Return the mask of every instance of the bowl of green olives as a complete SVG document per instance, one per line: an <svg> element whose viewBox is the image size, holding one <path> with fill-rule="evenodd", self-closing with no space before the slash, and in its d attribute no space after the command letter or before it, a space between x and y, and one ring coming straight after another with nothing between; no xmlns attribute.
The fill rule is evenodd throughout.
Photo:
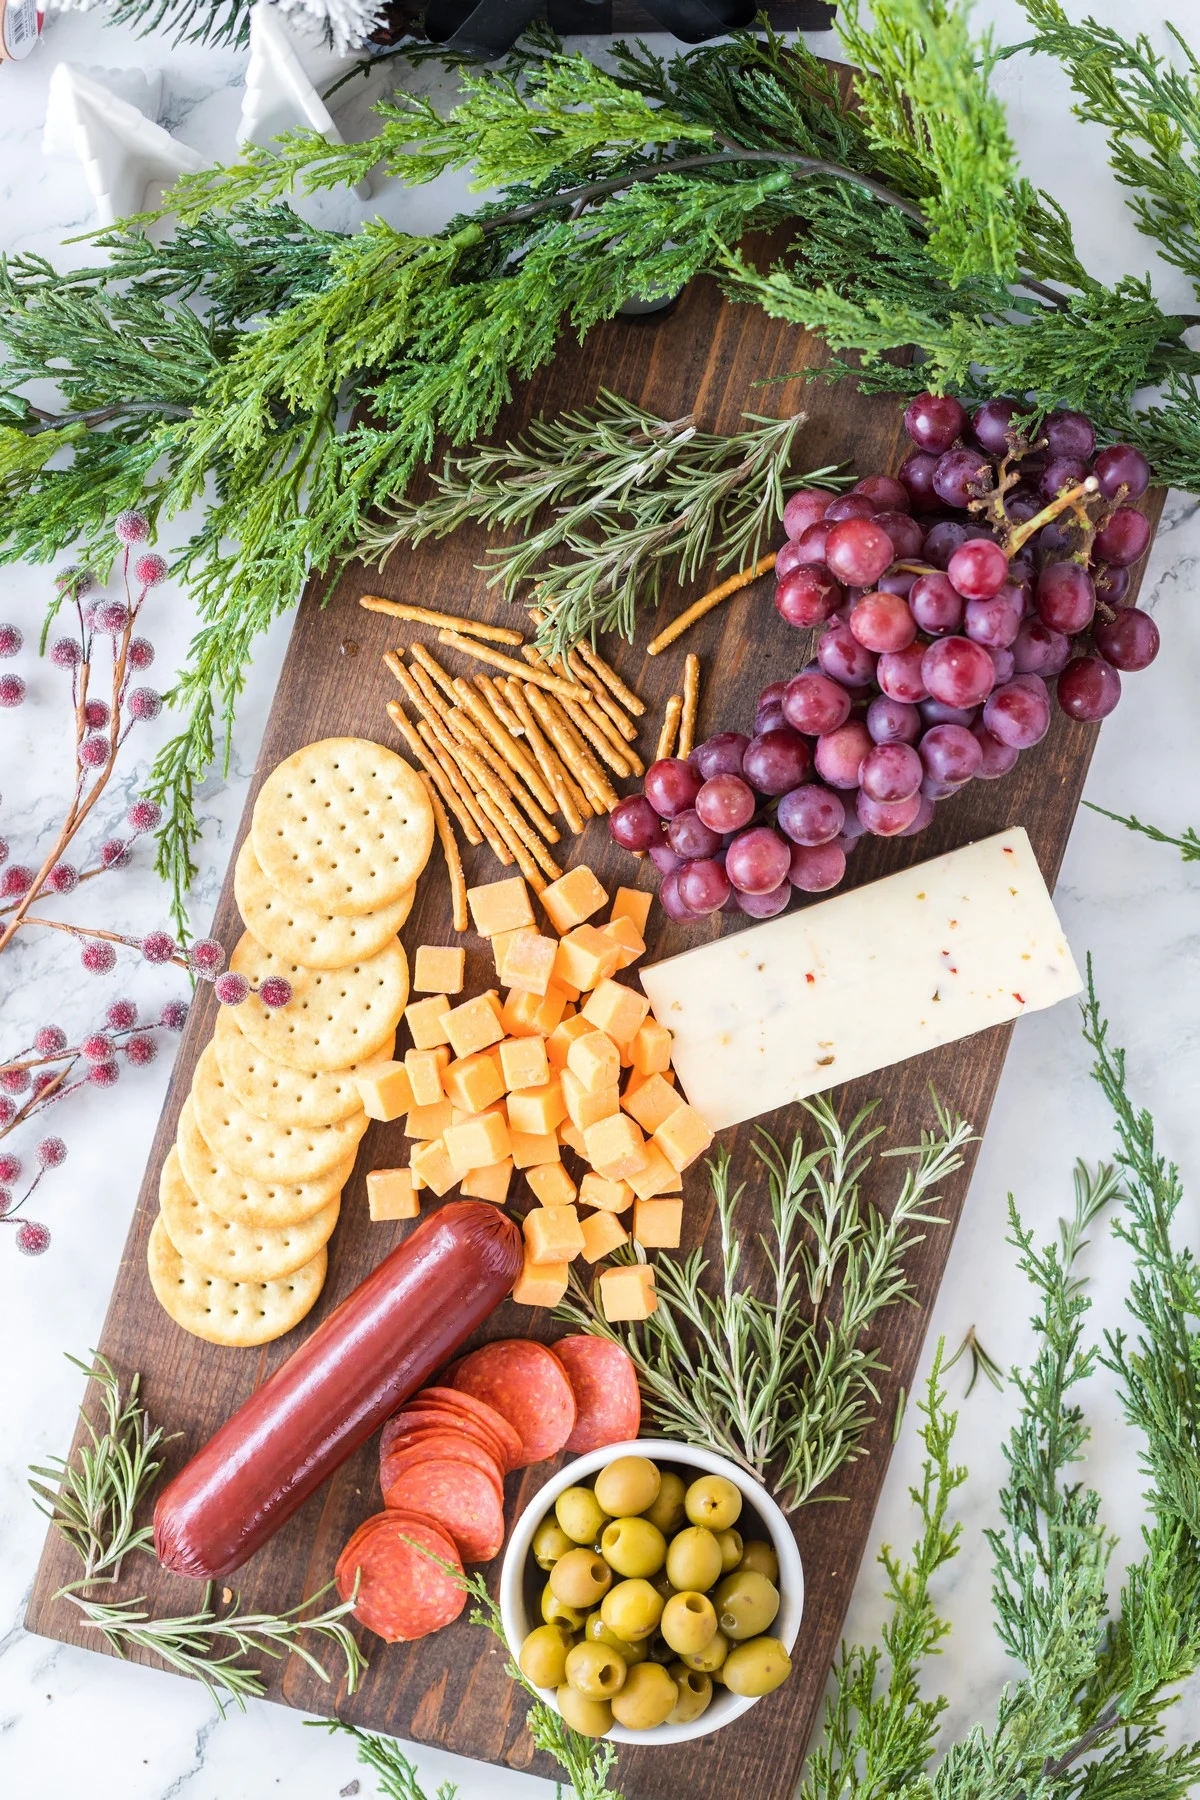
<svg viewBox="0 0 1200 1800"><path fill-rule="evenodd" d="M499 1601L507 1642L523 1674L577 1731L630 1743L675 1744L705 1735L731 1722L787 1679L803 1609L803 1570L795 1539L783 1513L762 1486L728 1459L664 1439L606 1446L572 1461L540 1489L512 1529L502 1568Z"/></svg>

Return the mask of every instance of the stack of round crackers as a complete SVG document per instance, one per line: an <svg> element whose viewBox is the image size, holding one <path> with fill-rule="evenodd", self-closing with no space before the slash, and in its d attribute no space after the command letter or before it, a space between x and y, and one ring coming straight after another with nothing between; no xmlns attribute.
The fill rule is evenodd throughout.
<svg viewBox="0 0 1200 1800"><path fill-rule="evenodd" d="M203 1339L230 1347L261 1344L285 1334L309 1312L324 1284L328 1243L367 1120L353 1076L366 1064L391 1057L409 990L408 963L397 934L408 914L435 835L432 807L420 777L398 755L367 740L340 738L313 743L282 762L263 783L235 868L235 895L246 929L229 963L256 987L268 975L283 975L293 988L289 1005L270 1010L256 996L220 1009L213 1037L200 1056L160 1180L160 1209L148 1245L149 1274L155 1295L176 1324Z"/></svg>

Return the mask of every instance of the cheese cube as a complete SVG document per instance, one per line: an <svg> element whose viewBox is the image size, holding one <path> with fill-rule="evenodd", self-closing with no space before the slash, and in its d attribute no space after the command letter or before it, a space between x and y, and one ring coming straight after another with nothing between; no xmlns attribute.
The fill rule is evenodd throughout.
<svg viewBox="0 0 1200 1800"><path fill-rule="evenodd" d="M544 996L512 989L506 999L500 1016L509 1034L514 1036L535 1035L546 1037L559 1023L567 1003L565 993L552 981Z"/></svg>
<svg viewBox="0 0 1200 1800"><path fill-rule="evenodd" d="M587 1153L582 1131L569 1119L560 1123L557 1134L560 1142L570 1148L577 1154L583 1158Z"/></svg>
<svg viewBox="0 0 1200 1800"><path fill-rule="evenodd" d="M646 1076L667 1071L671 1065L671 1033L654 1018L647 1016L630 1043L632 1067L641 1074Z"/></svg>
<svg viewBox="0 0 1200 1800"><path fill-rule="evenodd" d="M680 1243L683 1203L681 1199L639 1198L634 1201L632 1232L635 1241L646 1248L678 1248Z"/></svg>
<svg viewBox="0 0 1200 1800"><path fill-rule="evenodd" d="M555 964L555 979L571 985L581 991L591 990L616 969L621 952L620 948L604 937L597 927L585 924L576 928L560 941Z"/></svg>
<svg viewBox="0 0 1200 1800"><path fill-rule="evenodd" d="M412 1036L414 1048L431 1049L449 1042L444 1021L449 1009L448 995L440 992L431 998L411 1004L405 1008L404 1017Z"/></svg>
<svg viewBox="0 0 1200 1800"><path fill-rule="evenodd" d="M416 1145L410 1155L410 1169L439 1197L444 1196L458 1179L458 1174L451 1162L444 1142L441 1137Z"/></svg>
<svg viewBox="0 0 1200 1800"><path fill-rule="evenodd" d="M418 1216L420 1210L419 1201L410 1170L401 1168L368 1171L366 1181L369 1215L372 1222L412 1218Z"/></svg>
<svg viewBox="0 0 1200 1800"><path fill-rule="evenodd" d="M636 1123L625 1115L616 1113L587 1128L584 1133L587 1158L596 1172L613 1180L625 1179L645 1167L647 1159L643 1135Z"/></svg>
<svg viewBox="0 0 1200 1800"><path fill-rule="evenodd" d="M445 1093L454 1106L468 1114L480 1113L505 1094L506 1084L497 1056L488 1052L477 1052L448 1064L442 1074L442 1082Z"/></svg>
<svg viewBox="0 0 1200 1800"><path fill-rule="evenodd" d="M511 1152L514 1164L518 1170L561 1161L560 1148L557 1136L553 1133L525 1133L510 1126Z"/></svg>
<svg viewBox="0 0 1200 1800"><path fill-rule="evenodd" d="M502 982L510 988L541 996L546 994L554 967L558 945L556 940L534 932L516 934L508 946L500 976Z"/></svg>
<svg viewBox="0 0 1200 1800"><path fill-rule="evenodd" d="M599 928L601 935L608 939L619 951L617 968L629 967L646 951L644 939L633 922L627 919L616 919Z"/></svg>
<svg viewBox="0 0 1200 1800"><path fill-rule="evenodd" d="M475 928L480 935L491 937L497 933L536 924L525 881L518 876L467 889L467 898Z"/></svg>
<svg viewBox="0 0 1200 1800"><path fill-rule="evenodd" d="M580 989L570 982L564 979L557 967L557 956L556 959L556 968L552 980L552 986L561 990L572 1003L580 999Z"/></svg>
<svg viewBox="0 0 1200 1800"><path fill-rule="evenodd" d="M636 1068L632 1068L625 1087L626 1094L631 1097L643 1086L655 1077L640 1073ZM663 1071L656 1071L655 1075L660 1074L663 1081L672 1086L676 1084L675 1073L671 1068Z"/></svg>
<svg viewBox="0 0 1200 1800"><path fill-rule="evenodd" d="M572 1124L585 1134L589 1127L618 1113L620 1109L619 1090L615 1084L605 1089L588 1090L569 1069L564 1069L560 1077L564 1102Z"/></svg>
<svg viewBox="0 0 1200 1800"><path fill-rule="evenodd" d="M506 1033L488 994L482 994L451 1010L445 1015L444 1026L448 1040L454 1051L456 1057L462 1058L485 1049L501 1040Z"/></svg>
<svg viewBox="0 0 1200 1800"><path fill-rule="evenodd" d="M582 1014L619 1044L626 1045L631 1043L649 1010L649 1002L645 995L629 987L605 977L598 985L581 1010Z"/></svg>
<svg viewBox="0 0 1200 1800"><path fill-rule="evenodd" d="M542 1207L570 1205L575 1203L577 1196L576 1186L561 1162L538 1165L530 1168L526 1175L527 1182Z"/></svg>
<svg viewBox="0 0 1200 1800"><path fill-rule="evenodd" d="M645 1145L646 1164L644 1168L629 1175L628 1183L634 1194L641 1199L649 1199L662 1194L678 1194L682 1186L681 1173L672 1166L657 1143L651 1138Z"/></svg>
<svg viewBox="0 0 1200 1800"><path fill-rule="evenodd" d="M503 962L510 945L522 936L531 937L539 935L536 925L528 925L509 931L500 932L491 937L490 946L498 979L502 979Z"/></svg>
<svg viewBox="0 0 1200 1800"><path fill-rule="evenodd" d="M511 1145L507 1122L499 1112L489 1111L471 1116L444 1132L444 1141L447 1153L458 1177L473 1169L502 1161L509 1156Z"/></svg>
<svg viewBox="0 0 1200 1800"><path fill-rule="evenodd" d="M620 1071L620 1057L616 1045L602 1031L594 1030L578 1037L568 1047L567 1068L589 1092L618 1085Z"/></svg>
<svg viewBox="0 0 1200 1800"><path fill-rule="evenodd" d="M619 886L616 891L610 915L610 923L620 918L629 918L643 939L653 898L652 892Z"/></svg>
<svg viewBox="0 0 1200 1800"><path fill-rule="evenodd" d="M591 1171L583 1176L579 1189L578 1204L597 1208L602 1211L618 1214L627 1210L633 1199L633 1192L628 1182L607 1180Z"/></svg>
<svg viewBox="0 0 1200 1800"><path fill-rule="evenodd" d="M557 1077L540 1087L518 1090L509 1094L507 1104L509 1122L513 1129L528 1134L553 1133L567 1113L561 1081Z"/></svg>
<svg viewBox="0 0 1200 1800"><path fill-rule="evenodd" d="M502 1008L497 988L493 988L484 991L479 997L488 1005L498 1023L502 1023Z"/></svg>
<svg viewBox="0 0 1200 1800"><path fill-rule="evenodd" d="M371 1065L353 1078L368 1118L389 1123L406 1113L414 1102L411 1086L404 1062L383 1061Z"/></svg>
<svg viewBox="0 0 1200 1800"><path fill-rule="evenodd" d="M628 1241L630 1235L613 1212L607 1211L596 1211L580 1221L584 1244L581 1254L588 1263L595 1263Z"/></svg>
<svg viewBox="0 0 1200 1800"><path fill-rule="evenodd" d="M535 1266L526 1259L525 1265L512 1290L512 1299L519 1304L535 1307L555 1307L564 1298L569 1284L569 1264L565 1262L555 1265Z"/></svg>
<svg viewBox="0 0 1200 1800"><path fill-rule="evenodd" d="M412 987L417 991L447 996L461 992L464 978L465 950L460 947L445 947L422 944L416 950Z"/></svg>
<svg viewBox="0 0 1200 1800"><path fill-rule="evenodd" d="M644 1320L655 1311L658 1303L655 1288L655 1272L649 1264L637 1263L605 1269L597 1279L601 1308L607 1323Z"/></svg>
<svg viewBox="0 0 1200 1800"><path fill-rule="evenodd" d="M522 1223L527 1259L536 1267L572 1260L584 1248L584 1241L575 1207L571 1204L536 1207L526 1215Z"/></svg>
<svg viewBox="0 0 1200 1800"><path fill-rule="evenodd" d="M591 869L586 864L578 864L544 889L539 897L544 910L557 931L563 935L589 918L605 904L607 897L605 890Z"/></svg>
<svg viewBox="0 0 1200 1800"><path fill-rule="evenodd" d="M546 1040L546 1051L552 1067L561 1070L567 1066L570 1045L578 1038L596 1029L579 1014L573 1014L570 1018L566 1018L551 1032Z"/></svg>
<svg viewBox="0 0 1200 1800"><path fill-rule="evenodd" d="M405 1125L405 1134L412 1139L426 1141L441 1137L445 1130L453 1124L453 1109L450 1101L444 1098L430 1105L410 1107Z"/></svg>
<svg viewBox="0 0 1200 1800"><path fill-rule="evenodd" d="M635 1087L630 1083L621 1101L622 1108L641 1125L646 1132L652 1134L671 1114L683 1104L682 1097L662 1075L656 1074L646 1078Z"/></svg>
<svg viewBox="0 0 1200 1800"><path fill-rule="evenodd" d="M545 1040L534 1035L504 1039L498 1050L506 1090L515 1090L540 1087L548 1082L550 1074Z"/></svg>
<svg viewBox="0 0 1200 1800"><path fill-rule="evenodd" d="M698 1112L685 1102L675 1108L653 1133L653 1138L673 1167L679 1170L684 1169L712 1143L713 1134Z"/></svg>
<svg viewBox="0 0 1200 1800"><path fill-rule="evenodd" d="M514 1165L510 1156L501 1161L485 1167L472 1169L460 1181L460 1194L464 1197L477 1198L503 1205L507 1195Z"/></svg>
<svg viewBox="0 0 1200 1800"><path fill-rule="evenodd" d="M419 1106L433 1105L445 1096L441 1072L449 1063L449 1052L444 1044L431 1049L412 1049L407 1052L404 1061L410 1084L414 1103Z"/></svg>

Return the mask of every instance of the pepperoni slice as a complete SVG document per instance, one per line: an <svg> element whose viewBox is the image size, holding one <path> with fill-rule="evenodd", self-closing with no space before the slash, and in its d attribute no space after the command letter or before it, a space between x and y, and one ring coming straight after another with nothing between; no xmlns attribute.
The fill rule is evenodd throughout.
<svg viewBox="0 0 1200 1800"><path fill-rule="evenodd" d="M503 1475L508 1472L510 1458L507 1450L498 1435L464 1413L440 1407L425 1409L403 1409L387 1422L381 1434L380 1445L381 1462L401 1438L406 1438L419 1431L439 1431L469 1437L492 1453Z"/></svg>
<svg viewBox="0 0 1200 1800"><path fill-rule="evenodd" d="M399 1475L406 1469L421 1462L436 1460L459 1461L481 1470L492 1484L499 1504L503 1505L503 1486L500 1471L491 1453L470 1440L447 1433L428 1433L409 1441L401 1440L381 1463L380 1481L385 1507L390 1504L389 1493Z"/></svg>
<svg viewBox="0 0 1200 1800"><path fill-rule="evenodd" d="M403 1471L389 1487L395 1506L429 1515L450 1534L464 1563L487 1562L497 1555L504 1542L504 1513L491 1479L481 1471L461 1461L435 1460L416 1464Z"/></svg>
<svg viewBox="0 0 1200 1800"><path fill-rule="evenodd" d="M563 1338L550 1347L566 1372L575 1397L577 1412L575 1425L564 1447L572 1453L582 1454L605 1445L637 1439L641 1421L641 1399L633 1363L625 1348L609 1339L583 1334Z"/></svg>
<svg viewBox="0 0 1200 1800"><path fill-rule="evenodd" d="M553 1457L565 1445L575 1425L576 1407L572 1387L562 1365L544 1345L524 1338L494 1341L467 1355L459 1364L454 1380L457 1388L487 1403L506 1418L521 1440L520 1468Z"/></svg>
<svg viewBox="0 0 1200 1800"><path fill-rule="evenodd" d="M424 1550L462 1571L458 1551L446 1532L430 1518L390 1510L366 1521L353 1535L338 1558L335 1575L339 1594L346 1600L354 1593L356 1574L360 1582L353 1614L386 1642L409 1642L438 1630L458 1617L466 1603L466 1590Z"/></svg>
<svg viewBox="0 0 1200 1800"><path fill-rule="evenodd" d="M414 1398L414 1404L435 1402L440 1405L450 1406L496 1434L505 1450L509 1468L516 1468L521 1454L521 1441L506 1418L493 1407L470 1392L452 1387L438 1387L430 1386L420 1391Z"/></svg>

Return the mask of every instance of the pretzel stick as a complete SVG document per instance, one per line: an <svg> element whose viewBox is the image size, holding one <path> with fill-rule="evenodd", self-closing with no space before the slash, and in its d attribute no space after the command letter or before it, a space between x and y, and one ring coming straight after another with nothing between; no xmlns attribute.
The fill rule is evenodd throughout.
<svg viewBox="0 0 1200 1800"><path fill-rule="evenodd" d="M410 659L424 669L428 675L446 697L451 707L457 704L453 680L448 673L421 643L412 643L409 651Z"/></svg>
<svg viewBox="0 0 1200 1800"><path fill-rule="evenodd" d="M520 646L523 642L522 634L510 628L487 625L474 620L372 595L361 596L359 603L364 609L386 614L404 620L460 632L496 642Z"/></svg>
<svg viewBox="0 0 1200 1800"><path fill-rule="evenodd" d="M465 876L450 820L432 780L423 772L420 776L429 797L445 860L452 898L452 926L456 932L465 933L468 927L468 915Z"/></svg>
<svg viewBox="0 0 1200 1800"><path fill-rule="evenodd" d="M540 871L523 844L488 796L484 793L480 797L480 803L496 832L502 837L510 853L510 861L515 860L522 874L537 893L543 892L547 884Z"/></svg>
<svg viewBox="0 0 1200 1800"><path fill-rule="evenodd" d="M614 773L623 778L630 774L630 765L623 753L625 745L611 745L606 735L595 721L587 716L585 706L563 699L562 709L575 731L592 744ZM566 667L561 658L545 658L534 646L523 646L521 654L535 670L548 667L561 674Z"/></svg>
<svg viewBox="0 0 1200 1800"><path fill-rule="evenodd" d="M637 739L637 727L614 699L598 676L583 664L576 650L566 652L565 661L572 678L589 689L598 705L608 716L616 727L622 738L631 743Z"/></svg>
<svg viewBox="0 0 1200 1800"><path fill-rule="evenodd" d="M774 567L777 553L769 553L750 568L737 573L702 596L682 613L647 645L647 655L654 656L670 645L696 622L734 593L747 586Z"/></svg>
<svg viewBox="0 0 1200 1800"><path fill-rule="evenodd" d="M438 758L456 792L478 822L483 837L502 866L508 866L513 859L503 839L497 835L488 815L483 808L481 797L471 792L461 766L448 747L440 738L438 730L430 723L423 720L418 729L425 742L437 756L439 748L445 753Z"/></svg>
<svg viewBox="0 0 1200 1800"><path fill-rule="evenodd" d="M526 812L535 831L549 843L559 842L560 834L556 827L514 772L494 750L462 709L454 709L446 721L455 733L493 773L502 791Z"/></svg>
<svg viewBox="0 0 1200 1800"><path fill-rule="evenodd" d="M554 792L560 810L572 834L577 835L583 830L584 820L575 798L574 785L554 756L532 717L521 693L514 682L512 691L507 697L511 699L514 711L521 720L529 742L545 778ZM592 813L589 805L588 816Z"/></svg>
<svg viewBox="0 0 1200 1800"><path fill-rule="evenodd" d="M491 651L451 631L439 631L439 642L526 681L531 682L549 692L574 700L583 697L585 692L572 682L564 682L560 678L542 670L530 670L518 661L499 652Z"/></svg>
<svg viewBox="0 0 1200 1800"><path fill-rule="evenodd" d="M644 765L632 743L624 739L608 715L596 701L591 701L578 704L577 711L590 722L592 729L589 735L598 750L602 750L601 740L617 758L626 765L629 772L639 777L644 771ZM570 716L574 716L572 703L563 702ZM620 772L605 753L605 759L616 773Z"/></svg>
<svg viewBox="0 0 1200 1800"><path fill-rule="evenodd" d="M553 697L535 688L526 687L526 698L553 742L556 750L578 773L579 778L595 809L603 812L618 804L618 798L599 766L575 731L566 715L557 705Z"/></svg>
<svg viewBox="0 0 1200 1800"><path fill-rule="evenodd" d="M543 807L549 811L554 811L554 796L543 780L536 766L476 690L467 682L460 679L454 683L456 696L462 707Z"/></svg>
<svg viewBox="0 0 1200 1800"><path fill-rule="evenodd" d="M683 690L683 703L676 755L685 760L693 748L699 697L700 668L698 656L689 652L685 659Z"/></svg>
<svg viewBox="0 0 1200 1800"><path fill-rule="evenodd" d="M481 673L474 677L474 684L484 698L488 702L499 721L514 738L521 736L523 732L523 726L506 703L497 684L488 676Z"/></svg>
<svg viewBox="0 0 1200 1800"><path fill-rule="evenodd" d="M447 730L437 705L431 701L416 675L429 687L428 677L421 670L409 671L397 657L391 656L387 664L401 684L407 697L422 721L418 728L422 737L431 750L465 808L484 838L488 836L486 825L477 805L477 798L466 781L459 778L466 775L453 734Z"/></svg>
<svg viewBox="0 0 1200 1800"><path fill-rule="evenodd" d="M655 760L662 760L672 756L683 707L683 696L677 693L671 695L667 701L656 749Z"/></svg>
<svg viewBox="0 0 1200 1800"><path fill-rule="evenodd" d="M511 849L513 833L524 842L525 824L520 818L507 785L488 765L464 739L459 741L456 748L457 759L464 774L473 782L475 800L486 816L490 816L482 804L484 794L489 798L495 811L501 815L509 829L502 834Z"/></svg>
<svg viewBox="0 0 1200 1800"><path fill-rule="evenodd" d="M469 813L461 805L447 776L403 711L398 702L389 701L386 707L389 716L402 734L412 753L420 762L437 787L445 803L459 823L469 844L477 845L483 842L482 836Z"/></svg>
<svg viewBox="0 0 1200 1800"><path fill-rule="evenodd" d="M640 717L646 710L645 703L629 689L616 672L583 639L574 647L582 659L606 685L620 705L635 717Z"/></svg>
<svg viewBox="0 0 1200 1800"><path fill-rule="evenodd" d="M536 734L549 765L555 770L582 821L586 822L597 810L585 789L563 760L541 726L533 718L526 697L526 692L514 678L506 678L504 686L508 699L523 721L527 721L526 736L532 731Z"/></svg>
<svg viewBox="0 0 1200 1800"><path fill-rule="evenodd" d="M483 786L507 819L511 813L514 801L528 812L535 829L552 842L558 842L559 832L534 799L495 753L461 708L455 704L447 705L424 663L418 663L410 672L428 702L430 724L436 718L459 746L468 748L475 759L471 762L455 751L460 767L471 782L475 800ZM440 671L454 703L458 700L453 683ZM438 668L435 660L427 656L425 661Z"/></svg>

